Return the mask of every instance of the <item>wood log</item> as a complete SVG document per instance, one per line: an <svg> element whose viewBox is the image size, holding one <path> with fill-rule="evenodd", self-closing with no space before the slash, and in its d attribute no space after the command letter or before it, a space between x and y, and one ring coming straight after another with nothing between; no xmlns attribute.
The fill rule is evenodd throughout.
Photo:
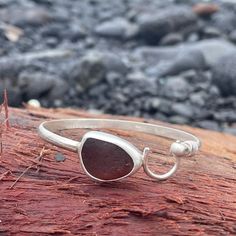
<svg viewBox="0 0 236 236"><path fill-rule="evenodd" d="M183 126L166 125L180 128L196 135L202 140L203 145L199 154L194 157L183 159L179 170L173 177L163 182L158 182L151 179L141 170L133 176L117 182L103 184L94 182L83 173L79 163L77 154L54 146L41 139L37 133L37 125L46 119L80 117L104 117L144 121L144 119L127 117L115 117L107 115L92 115L83 111L68 109L48 109L28 107L24 110L11 108L9 112L10 120L10 127L6 128L2 122L1 136L2 148L0 160L0 235L119 235L236 235L236 137L216 132ZM162 165L158 164L159 157L168 156L168 150L169 140L146 134L109 130L109 132L115 133L130 141L142 150L146 146L151 147L153 160L150 164L151 168L156 171L162 170ZM82 133L77 130L64 133L73 138L80 138ZM157 121L145 120L144 122L161 123Z"/></svg>

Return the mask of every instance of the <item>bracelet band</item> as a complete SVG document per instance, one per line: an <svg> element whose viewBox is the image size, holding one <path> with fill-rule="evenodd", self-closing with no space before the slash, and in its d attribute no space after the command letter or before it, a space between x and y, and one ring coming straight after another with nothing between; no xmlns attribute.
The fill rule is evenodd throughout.
<svg viewBox="0 0 236 236"><path fill-rule="evenodd" d="M79 154L82 166L85 172L92 178L99 181L112 181L124 178L134 173L142 166L147 174L154 179L163 180L168 178L175 173L179 165L180 159L181 157L193 155L197 152L200 146L200 140L190 133L180 130L168 127L146 123L120 120L100 119L64 119L62 120L56 120L43 122L39 127L39 135L48 142L75 152L79 152ZM176 159L175 165L167 173L160 175L154 173L149 169L147 164L148 160L147 156L149 148L145 148L143 152L140 151L129 142L114 135L96 131L90 131L86 134L84 136L80 142L56 134L56 132L69 129L79 129L85 128L94 129L116 129L142 132L175 140L170 147L170 152ZM112 175L110 169L107 174L101 174L91 162L90 159L96 162L103 162L99 155L101 149L104 158L104 162L102 165L112 166L115 162L117 166L117 161L112 160L108 160L109 153L107 153L108 149L111 153L110 156L115 155L114 150L122 156L120 162L132 162L132 170L127 174L123 169L123 173L115 174L117 178L113 178L109 179L108 175ZM96 158L90 157L93 150L96 150ZM125 155L122 151L126 151ZM117 169L112 171L117 172ZM125 172L127 175L123 176ZM88 140L90 140L90 144L89 144ZM129 157L126 156L127 153ZM105 148L106 145L107 151Z"/></svg>

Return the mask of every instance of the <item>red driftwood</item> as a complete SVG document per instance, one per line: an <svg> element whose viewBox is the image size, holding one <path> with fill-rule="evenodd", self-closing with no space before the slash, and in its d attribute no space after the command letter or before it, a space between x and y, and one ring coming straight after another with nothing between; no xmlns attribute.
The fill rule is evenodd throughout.
<svg viewBox="0 0 236 236"><path fill-rule="evenodd" d="M29 108L25 110L15 109L9 109L10 121L10 128L6 129L2 123L2 144L3 148L0 160L0 235L118 235L236 235L236 137L215 132L186 127L180 127L202 138L203 146L200 154L193 158L187 158L182 161L180 169L175 176L164 182L153 181L140 170L136 175L119 182L106 184L96 183L89 179L82 171L76 154L54 146L43 141L37 134L37 127L40 122L46 119L57 118L82 117L91 117L92 115L84 112L66 109L49 110ZM167 145L170 141L144 134L138 134L116 131L120 135L141 148L148 146L152 149L153 160L150 164L153 169L158 171L161 167L156 160L158 156L168 155ZM71 131L66 134L78 139L82 133ZM66 158L64 162L56 160L58 155ZM135 118L128 118L135 120L142 120Z"/></svg>

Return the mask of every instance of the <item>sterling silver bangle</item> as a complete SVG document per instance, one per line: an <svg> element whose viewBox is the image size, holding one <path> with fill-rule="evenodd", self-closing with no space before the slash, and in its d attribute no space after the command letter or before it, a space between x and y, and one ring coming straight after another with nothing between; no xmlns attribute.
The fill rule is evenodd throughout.
<svg viewBox="0 0 236 236"><path fill-rule="evenodd" d="M157 180L165 180L174 174L178 168L181 157L191 156L197 152L200 147L200 140L193 135L184 131L159 125L121 120L99 119L64 119L60 120L56 120L43 122L39 127L39 135L47 141L53 144L78 153L83 170L88 176L97 181L106 182L119 180L129 176L135 173L143 166L144 170L148 176ZM175 164L168 172L160 175L151 171L148 166L148 156L149 148L147 147L142 151L141 151L128 141L114 135L98 131L89 131L83 136L80 142L61 136L55 133L63 130L72 129L77 129L79 128L100 129L104 128L113 129L118 129L142 132L175 140L170 147L170 152L175 159Z"/></svg>

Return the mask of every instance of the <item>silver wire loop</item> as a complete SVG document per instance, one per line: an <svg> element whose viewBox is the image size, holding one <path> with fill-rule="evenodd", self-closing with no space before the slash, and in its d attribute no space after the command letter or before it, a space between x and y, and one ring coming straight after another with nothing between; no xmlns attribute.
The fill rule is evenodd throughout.
<svg viewBox="0 0 236 236"><path fill-rule="evenodd" d="M175 173L179 166L180 162L180 158L176 156L174 156L175 160L175 163L173 167L167 172L163 174L156 174L149 169L148 165L148 161L149 157L148 154L150 153L150 149L149 148L145 148L143 152L143 168L146 174L150 177L157 180L165 180L172 176Z"/></svg>

